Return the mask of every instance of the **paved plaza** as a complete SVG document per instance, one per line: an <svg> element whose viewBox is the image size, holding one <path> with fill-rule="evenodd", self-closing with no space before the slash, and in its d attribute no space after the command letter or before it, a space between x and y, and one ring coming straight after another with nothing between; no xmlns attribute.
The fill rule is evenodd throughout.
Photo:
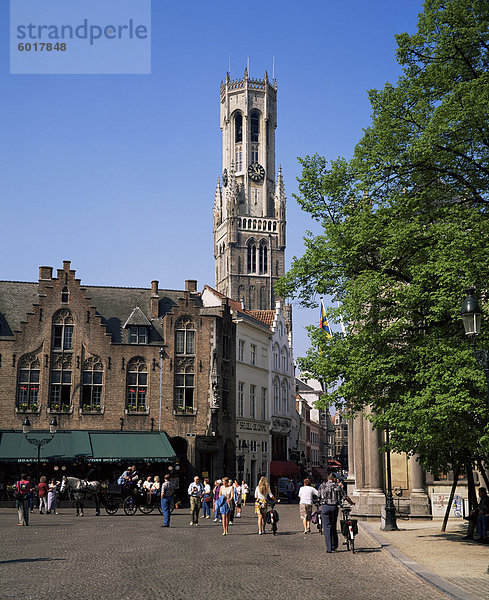
<svg viewBox="0 0 489 600"><path fill-rule="evenodd" d="M242 520L237 519L228 536L222 537L222 528L210 519L200 521L199 527L190 527L188 510L180 509L173 514L170 528L161 528L162 519L159 514L127 516L123 514L94 516L94 509L87 509L83 518L75 518L73 509L62 508L59 515L31 515L30 527L18 527L16 510L0 508L0 598L83 600L152 598L179 599L248 598L370 600L437 600L447 597L420 580L392 558L365 532L361 531L357 539L358 550L354 555L341 546L338 552L327 556L323 537L315 531L308 535L302 534L297 505L279 505L280 518L278 535L258 536L253 506L246 506Z"/></svg>

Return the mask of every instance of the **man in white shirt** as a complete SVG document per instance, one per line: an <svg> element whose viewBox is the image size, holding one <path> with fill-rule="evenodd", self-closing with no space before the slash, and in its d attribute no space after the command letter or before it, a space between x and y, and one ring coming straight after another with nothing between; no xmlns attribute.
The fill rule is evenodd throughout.
<svg viewBox="0 0 489 600"><path fill-rule="evenodd" d="M198 526L198 521L201 505L201 500L203 493L203 487L198 476L195 476L193 482L189 486L188 490L188 494L190 498L190 502L191 520L190 525Z"/></svg>
<svg viewBox="0 0 489 600"><path fill-rule="evenodd" d="M299 490L299 502L300 514L304 528L304 533L306 534L310 532L310 526L312 511L313 498L318 496L318 492L315 488L311 486L311 481L306 478L303 485Z"/></svg>

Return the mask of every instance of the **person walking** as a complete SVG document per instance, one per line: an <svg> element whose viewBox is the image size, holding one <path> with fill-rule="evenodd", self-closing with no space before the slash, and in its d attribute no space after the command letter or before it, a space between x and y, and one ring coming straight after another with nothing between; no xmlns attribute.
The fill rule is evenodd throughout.
<svg viewBox="0 0 489 600"><path fill-rule="evenodd" d="M31 487L30 481L27 478L27 474L21 474L20 479L16 483L15 487L16 495L16 506L18 513L18 526L29 526L29 494Z"/></svg>
<svg viewBox="0 0 489 600"><path fill-rule="evenodd" d="M190 509L191 517L190 526L194 525L198 527L198 522L202 497L203 493L203 487L200 481L199 476L195 476L193 482L189 486L188 490L188 494L190 498Z"/></svg>
<svg viewBox="0 0 489 600"><path fill-rule="evenodd" d="M265 516L267 509L267 498L269 497L273 498L267 478L263 476L260 480L255 490L255 512L258 517L258 531L259 535L265 534Z"/></svg>
<svg viewBox="0 0 489 600"><path fill-rule="evenodd" d="M237 518L241 518L241 505L242 501L241 488L237 479L234 481L233 490L235 506L235 517Z"/></svg>
<svg viewBox="0 0 489 600"><path fill-rule="evenodd" d="M245 481L243 480L241 485L242 503L243 506L246 506L246 502L249 492L249 487Z"/></svg>
<svg viewBox="0 0 489 600"><path fill-rule="evenodd" d="M204 478L203 497L202 506L203 514L203 518L210 518L211 509L213 497L212 496L212 490L208 478Z"/></svg>
<svg viewBox="0 0 489 600"><path fill-rule="evenodd" d="M220 512L218 506L217 508L217 503L220 496L220 490L222 483L222 481L223 480L220 479L216 480L215 485L213 489L213 498L214 518L214 522L218 522L217 521L221 522L222 521Z"/></svg>
<svg viewBox="0 0 489 600"><path fill-rule="evenodd" d="M53 513L58 514L56 510L57 491L59 482L58 483L55 479L51 479L48 484L47 505L47 514Z"/></svg>
<svg viewBox="0 0 489 600"><path fill-rule="evenodd" d="M163 523L162 527L170 527L170 517L171 513L170 511L171 505L173 498L174 488L173 484L170 479L170 474L166 473L164 477L164 481L161 487L161 507L163 518Z"/></svg>
<svg viewBox="0 0 489 600"><path fill-rule="evenodd" d="M43 506L45 511L47 514L47 501L48 487L46 481L46 477L42 476L39 483L37 487L38 491L39 503L39 510L40 514L44 514L43 511Z"/></svg>
<svg viewBox="0 0 489 600"><path fill-rule="evenodd" d="M311 484L311 480L307 478L304 480L304 484L299 491L299 503L300 515L304 528L304 534L310 533L310 526L312 514L313 498L318 496L318 492Z"/></svg>
<svg viewBox="0 0 489 600"><path fill-rule="evenodd" d="M339 507L345 499L351 504L355 504L346 494L343 487L337 484L335 475L329 474L327 482L323 482L319 488L318 493L321 505L322 520L327 554L335 551L338 547L337 520Z"/></svg>
<svg viewBox="0 0 489 600"><path fill-rule="evenodd" d="M233 488L228 478L224 477L222 481L222 485L220 489L220 496L218 500L218 503L222 521L223 529L223 535L228 535L228 528L230 521L231 512L233 509L234 502L233 499Z"/></svg>

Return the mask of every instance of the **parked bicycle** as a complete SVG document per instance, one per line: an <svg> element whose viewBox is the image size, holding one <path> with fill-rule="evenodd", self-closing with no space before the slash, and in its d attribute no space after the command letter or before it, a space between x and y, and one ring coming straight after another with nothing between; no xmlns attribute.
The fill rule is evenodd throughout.
<svg viewBox="0 0 489 600"><path fill-rule="evenodd" d="M345 539L345 543L347 547L347 551L352 550L352 553L355 553L354 541L355 537L358 533L358 523L357 519L352 519L350 515L352 509L349 506L341 508L343 517L340 521L341 532Z"/></svg>
<svg viewBox="0 0 489 600"><path fill-rule="evenodd" d="M275 510L275 506L276 502L273 499L269 498L267 502L267 511L265 514L265 522L271 526L273 535L276 535L277 531L277 523L279 520L279 516L277 510Z"/></svg>

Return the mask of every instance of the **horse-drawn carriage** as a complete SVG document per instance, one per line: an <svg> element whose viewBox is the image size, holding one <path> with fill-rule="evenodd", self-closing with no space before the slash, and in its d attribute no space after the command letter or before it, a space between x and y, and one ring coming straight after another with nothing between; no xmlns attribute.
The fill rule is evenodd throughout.
<svg viewBox="0 0 489 600"><path fill-rule="evenodd" d="M156 507L161 514L160 494L152 494L148 497L147 490L138 488L131 489L119 484L110 484L106 487L103 487L100 482L94 481L89 482L72 477L63 477L61 488L61 492L68 491L75 500L76 508L76 515L83 515L84 501L88 498L93 498L96 506L96 515L100 515L100 503L104 506L105 511L110 515L115 515L122 504L125 515L134 515L138 510L144 514L151 514ZM172 501L170 512L174 511L174 502Z"/></svg>

